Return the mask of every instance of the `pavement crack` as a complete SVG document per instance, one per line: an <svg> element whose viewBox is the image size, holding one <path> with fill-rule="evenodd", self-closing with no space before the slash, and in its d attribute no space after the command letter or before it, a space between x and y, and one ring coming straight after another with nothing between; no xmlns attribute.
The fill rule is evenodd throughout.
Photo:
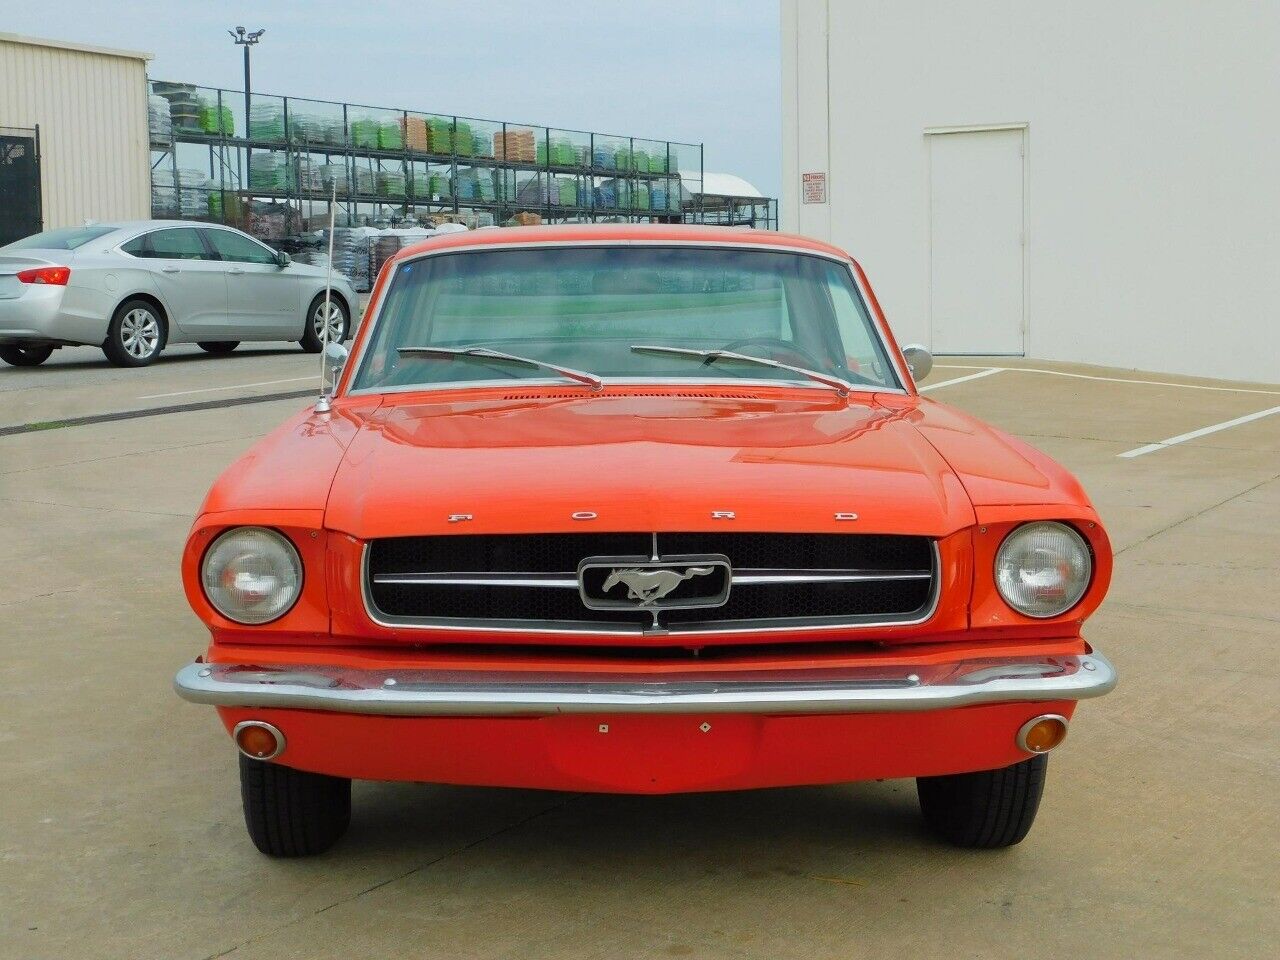
<svg viewBox="0 0 1280 960"><path fill-rule="evenodd" d="M1257 483L1222 500L1207 506L1194 513L1182 518L1115 552L1114 556L1119 556L1160 536L1167 532L1204 515L1267 485L1280 479L1280 474L1276 474Z"/></svg>
<svg viewBox="0 0 1280 960"><path fill-rule="evenodd" d="M230 442L261 439L262 433L256 433L244 436L226 437L213 440L200 441L184 444L176 444L87 459L47 464L0 472L0 476L14 476L46 470L88 465L140 456L149 456L176 450L188 449Z"/></svg>
<svg viewBox="0 0 1280 960"><path fill-rule="evenodd" d="M488 841L524 826L546 815L561 809L578 799L581 794L574 794L557 803L541 809L523 818L506 824L484 835L443 853L432 859L312 911L305 916L296 918L216 953L207 956L202 960L217 960L232 954L242 948L274 935L299 923L320 915L332 909L354 901L366 895L429 869L434 866L458 856Z"/></svg>
<svg viewBox="0 0 1280 960"><path fill-rule="evenodd" d="M0 497L0 502L23 503L34 504L67 509L86 510L104 512L123 512L147 516L162 517L171 517L184 519L190 516L189 514L160 511L149 511L121 507L74 504L52 501L15 497Z"/></svg>

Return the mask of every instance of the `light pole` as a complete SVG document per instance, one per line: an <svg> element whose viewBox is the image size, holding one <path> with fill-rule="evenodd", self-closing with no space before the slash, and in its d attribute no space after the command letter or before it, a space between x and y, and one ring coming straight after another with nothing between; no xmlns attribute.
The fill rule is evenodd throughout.
<svg viewBox="0 0 1280 960"><path fill-rule="evenodd" d="M244 71L244 98L246 146L245 153L245 187L249 186L250 172L250 149L247 145L250 135L251 85L251 74L250 55L251 47L257 44L266 30L261 29L248 33L243 26L237 26L234 31L228 30L235 44L243 47Z"/></svg>

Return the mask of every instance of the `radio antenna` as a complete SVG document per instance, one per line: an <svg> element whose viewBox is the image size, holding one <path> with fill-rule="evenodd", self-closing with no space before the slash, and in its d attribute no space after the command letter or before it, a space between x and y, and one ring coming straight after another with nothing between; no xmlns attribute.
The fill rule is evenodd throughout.
<svg viewBox="0 0 1280 960"><path fill-rule="evenodd" d="M320 395L315 406L315 413L328 413L331 409L331 401L326 385L326 374L328 363L327 351L331 321L331 301L337 178L333 177L331 184L331 196L329 218L328 256L327 260L325 294L323 313L323 327L321 338L320 365Z"/></svg>

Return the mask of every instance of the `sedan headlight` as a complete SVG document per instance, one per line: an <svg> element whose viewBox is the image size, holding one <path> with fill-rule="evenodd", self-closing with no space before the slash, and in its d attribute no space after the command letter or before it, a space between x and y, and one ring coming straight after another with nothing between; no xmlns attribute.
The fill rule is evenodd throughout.
<svg viewBox="0 0 1280 960"><path fill-rule="evenodd" d="M1079 533L1069 526L1055 522L1033 522L1018 527L1007 536L998 551L995 564L995 580L1000 596L1014 609L1030 617L1049 618L1065 612L1077 604L1089 586L1092 570L1092 558L1089 548Z"/></svg>
<svg viewBox="0 0 1280 960"><path fill-rule="evenodd" d="M201 579L206 598L220 614L239 623L257 625L277 619L293 606L302 590L303 567L297 550L287 538L273 530L257 527L238 527L225 532L216 539L206 553L202 564Z"/></svg>

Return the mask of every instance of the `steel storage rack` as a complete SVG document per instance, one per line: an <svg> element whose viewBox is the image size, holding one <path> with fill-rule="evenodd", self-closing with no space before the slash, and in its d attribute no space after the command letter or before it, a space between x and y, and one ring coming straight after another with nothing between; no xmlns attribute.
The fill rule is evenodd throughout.
<svg viewBox="0 0 1280 960"><path fill-rule="evenodd" d="M238 91L151 80L149 105L152 135L153 213L233 224L273 243L283 243L328 221L330 199L336 187L335 221L342 227L427 224L445 219L475 227L539 218L542 222L704 222L702 203L703 147L698 145L337 102L252 94L245 117L245 97Z"/></svg>

